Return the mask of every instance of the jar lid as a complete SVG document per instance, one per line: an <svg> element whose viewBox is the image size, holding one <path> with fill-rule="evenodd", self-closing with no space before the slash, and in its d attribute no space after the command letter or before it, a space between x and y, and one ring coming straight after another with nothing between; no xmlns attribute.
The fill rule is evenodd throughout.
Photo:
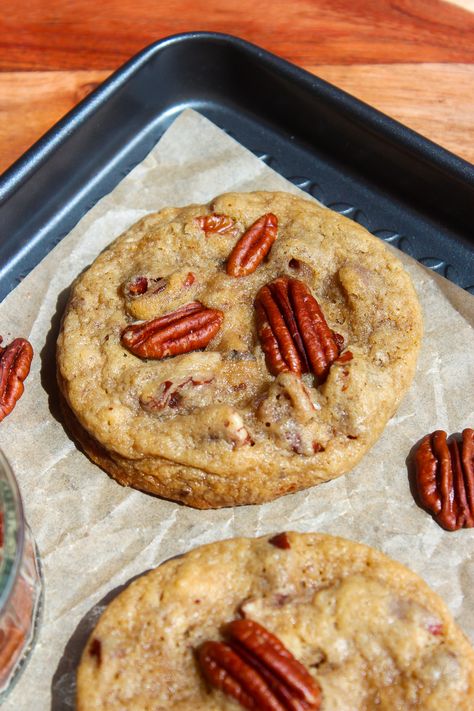
<svg viewBox="0 0 474 711"><path fill-rule="evenodd" d="M24 542L24 532L25 528L24 521L23 507L19 488L11 467L3 452L0 449L0 613L5 607L8 601L18 574L22 558Z"/></svg>

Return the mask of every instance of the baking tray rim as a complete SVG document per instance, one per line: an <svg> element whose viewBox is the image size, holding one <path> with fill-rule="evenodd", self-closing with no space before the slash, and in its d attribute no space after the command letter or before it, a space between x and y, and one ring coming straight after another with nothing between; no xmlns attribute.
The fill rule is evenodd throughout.
<svg viewBox="0 0 474 711"><path fill-rule="evenodd" d="M139 51L116 70L90 94L58 121L0 176L0 206L45 162L61 143L98 109L140 69L152 58L170 46L206 41L225 44L254 56L263 62L303 85L309 91L320 89L345 112L349 112L368 128L372 128L378 133L383 133L385 138L416 155L422 161L431 163L433 167L451 173L452 177L474 185L474 165L350 94L300 67L248 41L230 34L202 31L175 34L156 41Z"/></svg>

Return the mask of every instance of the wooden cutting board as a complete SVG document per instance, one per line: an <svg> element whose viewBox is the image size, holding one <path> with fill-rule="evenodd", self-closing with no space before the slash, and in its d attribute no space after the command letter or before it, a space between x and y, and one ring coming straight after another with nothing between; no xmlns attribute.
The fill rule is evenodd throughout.
<svg viewBox="0 0 474 711"><path fill-rule="evenodd" d="M201 29L231 33L264 47L348 91L466 159L474 162L474 25L473 0L333 0L273 0L264 9L253 0L176 0L72 0L30 0L27 8L16 0L3 0L0 18L0 173L4 170L64 114L130 56L151 42L174 33Z"/></svg>

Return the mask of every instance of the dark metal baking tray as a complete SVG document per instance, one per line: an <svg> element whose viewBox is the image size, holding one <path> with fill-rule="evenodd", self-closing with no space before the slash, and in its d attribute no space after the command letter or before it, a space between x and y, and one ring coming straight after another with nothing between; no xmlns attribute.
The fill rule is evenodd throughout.
<svg viewBox="0 0 474 711"><path fill-rule="evenodd" d="M26 275L103 195L109 192L151 149L174 118L185 108L195 108L261 157L266 163L330 207L356 220L373 232L474 294L474 167L333 86L247 42L228 35L198 32L175 36L156 42L134 57L55 126L0 178L0 300Z"/></svg>

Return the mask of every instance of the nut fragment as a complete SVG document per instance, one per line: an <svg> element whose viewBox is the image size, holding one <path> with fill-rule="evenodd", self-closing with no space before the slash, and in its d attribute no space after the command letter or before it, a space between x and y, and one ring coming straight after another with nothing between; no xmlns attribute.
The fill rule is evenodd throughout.
<svg viewBox="0 0 474 711"><path fill-rule="evenodd" d="M207 421L207 435L210 440L218 440L226 442L233 449L238 449L245 446L252 446L255 444L250 432L246 425L242 416L231 406L227 404L223 404L210 407L207 412L206 423Z"/></svg>
<svg viewBox="0 0 474 711"><path fill-rule="evenodd" d="M236 277L246 276L254 272L268 253L277 236L278 220L274 214L269 213L262 216L250 226L238 241L231 253L228 259L226 267L227 274Z"/></svg>
<svg viewBox="0 0 474 711"><path fill-rule="evenodd" d="M277 534L268 540L268 542L276 547L283 549L290 549L291 545L288 536L286 532L281 533Z"/></svg>
<svg viewBox="0 0 474 711"><path fill-rule="evenodd" d="M209 234L223 234L230 231L234 226L235 222L231 217L223 214L212 213L212 214L203 216L195 217L201 229L205 232L206 236Z"/></svg>
<svg viewBox="0 0 474 711"><path fill-rule="evenodd" d="M347 350L341 355L337 358L337 362L340 363L345 363L350 361L353 359L353 355L351 351Z"/></svg>
<svg viewBox="0 0 474 711"><path fill-rule="evenodd" d="M340 352L342 352L344 348L344 337L340 334L334 331L333 332L333 336L336 343Z"/></svg>
<svg viewBox="0 0 474 711"><path fill-rule="evenodd" d="M140 398L140 404L146 411L153 412L159 412L163 410L167 407L173 409L178 407L183 399L182 390L188 388L192 388L210 384L214 378L197 378L190 376L177 381L167 380L162 382L156 394L151 397Z"/></svg>
<svg viewBox="0 0 474 711"><path fill-rule="evenodd" d="M195 274L193 272L189 272L186 277L183 283L183 287L188 287L192 285L195 282L196 278Z"/></svg>
<svg viewBox="0 0 474 711"><path fill-rule="evenodd" d="M154 278L138 275L128 280L123 286L123 292L126 297L131 298L141 296L146 293L158 293L162 291L166 288L167 283L166 279L159 277Z"/></svg>
<svg viewBox="0 0 474 711"><path fill-rule="evenodd" d="M205 347L217 333L223 321L223 313L216 309L208 308L196 300L174 311L152 320L128 326L122 333L121 340L122 344L135 355L145 358L159 359L185 353Z"/></svg>
<svg viewBox="0 0 474 711"><path fill-rule="evenodd" d="M102 658L102 645L100 639L96 638L93 638L90 644L88 651L90 656L96 659L97 666L101 666Z"/></svg>
<svg viewBox="0 0 474 711"><path fill-rule="evenodd" d="M7 346L3 347L0 345L0 421L4 419L13 409L17 401L22 395L24 391L24 387L23 383L29 372L31 363L33 356L33 350L31 345L26 339L20 338L16 338ZM0 336L0 343L2 339Z"/></svg>
<svg viewBox="0 0 474 711"><path fill-rule="evenodd" d="M127 291L130 296L135 296L140 295L146 292L148 288L148 281L147 277L143 276L136 277L128 283L128 287Z"/></svg>
<svg viewBox="0 0 474 711"><path fill-rule="evenodd" d="M257 402L256 417L264 425L269 436L275 438L279 445L290 451L306 456L312 456L318 452L323 451L328 440L332 435L331 428L318 415L321 408L319 392L314 388L309 388L302 379L293 373L286 372L278 374L263 397Z"/></svg>
<svg viewBox="0 0 474 711"><path fill-rule="evenodd" d="M229 644L210 641L204 643L199 650L198 657L204 675L211 684L234 698L245 708L262 711L319 711L321 703L321 692L318 684L308 671L284 646L279 639L255 621L248 619L232 621L226 628L226 635L229 640Z"/></svg>
<svg viewBox="0 0 474 711"><path fill-rule="evenodd" d="M439 430L425 436L418 447L415 456L416 480L418 492L421 502L433 515L435 519L441 526L450 531L474 527L474 430L467 428L462 432L462 445L453 437L448 443L446 432Z"/></svg>
<svg viewBox="0 0 474 711"><path fill-rule="evenodd" d="M333 332L329 327L317 302L304 282L283 275L261 288L255 299L258 333L269 371L273 374L290 371L299 376L304 372L312 372L320 383L326 380L331 364L339 357L339 347Z"/></svg>

